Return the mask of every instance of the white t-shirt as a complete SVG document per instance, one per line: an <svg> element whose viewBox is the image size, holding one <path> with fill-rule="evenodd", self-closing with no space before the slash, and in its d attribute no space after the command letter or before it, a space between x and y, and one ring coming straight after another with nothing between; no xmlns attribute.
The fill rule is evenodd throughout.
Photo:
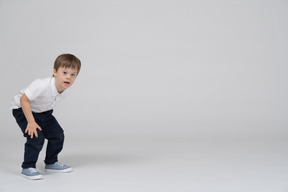
<svg viewBox="0 0 288 192"><path fill-rule="evenodd" d="M26 88L21 90L13 99L11 105L11 109L16 109L21 108L20 99L24 92L30 101L31 108L33 112L39 113L47 111L52 109L66 96L69 91L70 88L67 89L60 94L58 92L55 83L55 79L54 77L51 77L43 79L38 79L34 81Z"/></svg>

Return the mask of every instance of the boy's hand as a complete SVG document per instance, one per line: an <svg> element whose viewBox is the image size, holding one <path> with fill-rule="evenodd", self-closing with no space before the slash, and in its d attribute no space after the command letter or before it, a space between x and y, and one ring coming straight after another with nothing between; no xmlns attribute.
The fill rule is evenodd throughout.
<svg viewBox="0 0 288 192"><path fill-rule="evenodd" d="M26 134L28 131L28 134L31 138L32 140L34 133L36 138L38 137L37 129L39 129L41 132L42 130L42 128L35 122L31 122L33 123L28 123L27 127L25 131Z"/></svg>

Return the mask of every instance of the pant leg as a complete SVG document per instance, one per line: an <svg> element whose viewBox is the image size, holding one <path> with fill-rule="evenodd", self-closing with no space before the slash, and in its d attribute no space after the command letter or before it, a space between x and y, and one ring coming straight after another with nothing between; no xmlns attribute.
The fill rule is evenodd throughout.
<svg viewBox="0 0 288 192"><path fill-rule="evenodd" d="M38 136L37 138L35 137L34 136L32 140L31 138L25 131L27 127L27 121L23 112L22 109L14 109L13 112L13 116L15 117L16 121L21 129L23 133L24 137L26 137L26 141L24 149L24 161L22 164L22 168L29 168L31 167L36 168L36 163L38 159L39 154L42 149L44 142L45 139L43 134L41 131L37 130ZM41 122L40 122L35 119L35 120L40 126Z"/></svg>
<svg viewBox="0 0 288 192"><path fill-rule="evenodd" d="M44 143L45 138L44 137L41 131L37 130L38 134L38 137L36 138L31 139L28 135L26 136L27 140L25 144L24 155L24 161L22 164L22 168L28 168L32 167L36 168L36 163L38 159L40 151L42 150Z"/></svg>
<svg viewBox="0 0 288 192"><path fill-rule="evenodd" d="M45 128L43 132L45 136L45 137L48 141L47 145L46 154L45 161L44 159L45 164L52 164L58 161L58 154L62 151L64 142L64 132L63 130L55 118L51 113L45 120Z"/></svg>

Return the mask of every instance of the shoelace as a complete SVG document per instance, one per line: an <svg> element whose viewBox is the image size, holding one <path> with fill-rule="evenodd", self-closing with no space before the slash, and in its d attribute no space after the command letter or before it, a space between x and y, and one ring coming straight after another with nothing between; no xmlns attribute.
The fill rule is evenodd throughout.
<svg viewBox="0 0 288 192"><path fill-rule="evenodd" d="M34 173L38 172L37 169L33 168L29 168L27 169L31 172L29 173Z"/></svg>
<svg viewBox="0 0 288 192"><path fill-rule="evenodd" d="M54 163L57 164L59 166L64 167L64 164L63 164L59 162Z"/></svg>

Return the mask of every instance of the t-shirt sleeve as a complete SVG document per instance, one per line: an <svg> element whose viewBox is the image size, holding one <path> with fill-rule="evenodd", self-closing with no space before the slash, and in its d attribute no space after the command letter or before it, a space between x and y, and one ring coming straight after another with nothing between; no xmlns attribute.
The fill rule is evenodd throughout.
<svg viewBox="0 0 288 192"><path fill-rule="evenodd" d="M44 90L45 90L45 86L44 88L43 84L40 79L38 79L34 81L24 90L25 95L27 96L30 101L35 100L38 96L42 95Z"/></svg>

